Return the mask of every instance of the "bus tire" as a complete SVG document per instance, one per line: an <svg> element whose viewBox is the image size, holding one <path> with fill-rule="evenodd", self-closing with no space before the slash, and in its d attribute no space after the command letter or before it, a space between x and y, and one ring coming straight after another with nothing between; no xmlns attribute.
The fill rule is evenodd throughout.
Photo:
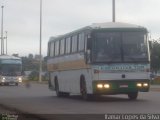
<svg viewBox="0 0 160 120"><path fill-rule="evenodd" d="M136 100L138 96L138 92L139 91L135 92L128 93L128 98L131 100Z"/></svg>
<svg viewBox="0 0 160 120"><path fill-rule="evenodd" d="M90 100L91 99L91 95L87 93L86 83L84 77L81 77L80 84L80 89L81 95L83 100Z"/></svg>
<svg viewBox="0 0 160 120"><path fill-rule="evenodd" d="M59 89L59 86L58 81L56 76L55 79L55 88L56 96L59 97L61 96Z"/></svg>
<svg viewBox="0 0 160 120"><path fill-rule="evenodd" d="M58 79L55 78L55 86L56 96L59 97L68 97L69 95L69 93L64 92L60 92L59 89Z"/></svg>

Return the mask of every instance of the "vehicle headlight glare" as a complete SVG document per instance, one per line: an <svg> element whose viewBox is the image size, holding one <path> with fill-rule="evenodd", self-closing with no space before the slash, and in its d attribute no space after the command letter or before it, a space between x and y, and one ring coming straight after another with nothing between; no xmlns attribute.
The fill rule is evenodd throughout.
<svg viewBox="0 0 160 120"><path fill-rule="evenodd" d="M137 83L137 87L142 87L142 84L141 83Z"/></svg>
<svg viewBox="0 0 160 120"><path fill-rule="evenodd" d="M97 88L103 88L103 84L97 84Z"/></svg>
<svg viewBox="0 0 160 120"><path fill-rule="evenodd" d="M20 76L18 79L19 82L22 82L22 78Z"/></svg>
<svg viewBox="0 0 160 120"><path fill-rule="evenodd" d="M104 84L104 88L110 88L110 85L108 84Z"/></svg>
<svg viewBox="0 0 160 120"><path fill-rule="evenodd" d="M148 83L144 83L143 85L144 87L148 87Z"/></svg>

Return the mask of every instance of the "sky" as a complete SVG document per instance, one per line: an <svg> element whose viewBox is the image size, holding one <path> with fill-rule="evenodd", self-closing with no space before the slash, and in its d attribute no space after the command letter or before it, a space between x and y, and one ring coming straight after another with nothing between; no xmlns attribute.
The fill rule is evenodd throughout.
<svg viewBox="0 0 160 120"><path fill-rule="evenodd" d="M50 37L59 35L67 33L75 30L85 26L92 25L90 24L95 23L112 22L112 0L43 0L43 5L42 12L43 10L42 25L42 52L43 56L47 56L47 43ZM5 35L5 31L9 32L8 33L8 54L10 55L15 54L19 54L19 56L28 56L29 53L35 54L39 54L40 28L40 0L0 0L0 6L4 5L4 37ZM122 22L140 25L146 27L150 33L152 39L158 39L160 36L159 31L160 33L160 17L159 13L160 9L160 0L116 0L116 22ZM0 19L2 14L0 10ZM1 24L1 18L0 21Z"/></svg>

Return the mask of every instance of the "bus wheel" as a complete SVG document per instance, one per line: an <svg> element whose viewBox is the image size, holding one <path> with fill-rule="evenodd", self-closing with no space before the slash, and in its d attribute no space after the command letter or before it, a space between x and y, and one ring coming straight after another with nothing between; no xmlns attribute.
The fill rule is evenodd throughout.
<svg viewBox="0 0 160 120"><path fill-rule="evenodd" d="M68 97L69 95L69 93L61 92L59 90L59 86L57 78L55 81L55 89L57 97Z"/></svg>
<svg viewBox="0 0 160 120"><path fill-rule="evenodd" d="M128 93L128 97L130 100L134 100L137 99L138 95L138 92L130 92L132 93Z"/></svg>
<svg viewBox="0 0 160 120"><path fill-rule="evenodd" d="M80 85L81 97L82 95L83 100L90 100L90 95L88 94L87 93L86 85L85 80L81 80Z"/></svg>
<svg viewBox="0 0 160 120"><path fill-rule="evenodd" d="M55 90L57 97L60 97L61 96L59 90L59 86L57 78L55 81Z"/></svg>

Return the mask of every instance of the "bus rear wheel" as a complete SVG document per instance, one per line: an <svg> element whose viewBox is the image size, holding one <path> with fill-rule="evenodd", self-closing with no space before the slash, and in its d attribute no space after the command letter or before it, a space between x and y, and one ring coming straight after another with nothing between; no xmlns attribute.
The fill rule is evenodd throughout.
<svg viewBox="0 0 160 120"><path fill-rule="evenodd" d="M131 100L136 100L138 96L138 92L130 92L132 93L128 93L128 98Z"/></svg>
<svg viewBox="0 0 160 120"><path fill-rule="evenodd" d="M59 87L58 80L55 80L55 86L56 96L59 97L68 97L69 95L69 93L61 92L59 91Z"/></svg>

